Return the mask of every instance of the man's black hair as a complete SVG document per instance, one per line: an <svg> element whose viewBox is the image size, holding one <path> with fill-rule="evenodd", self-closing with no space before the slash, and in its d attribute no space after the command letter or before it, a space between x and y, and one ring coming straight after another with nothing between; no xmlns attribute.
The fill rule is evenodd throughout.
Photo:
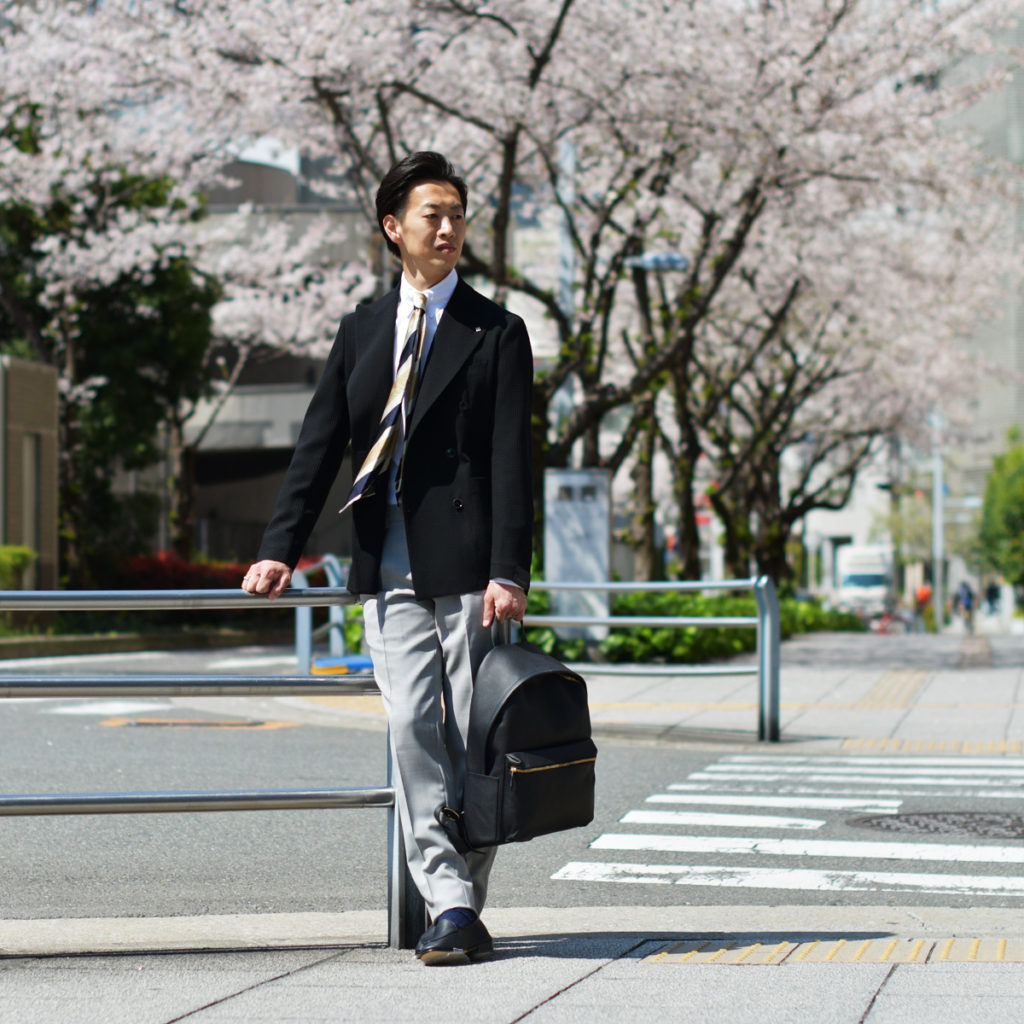
<svg viewBox="0 0 1024 1024"><path fill-rule="evenodd" d="M399 246L388 238L383 226L384 218L390 214L399 219L404 214L410 192L415 187L426 182L441 182L450 184L458 191L464 211L467 207L468 193L465 181L457 175L451 162L440 153L429 151L418 151L410 154L395 164L384 176L377 191L375 203L378 223L389 250L396 256L400 256Z"/></svg>

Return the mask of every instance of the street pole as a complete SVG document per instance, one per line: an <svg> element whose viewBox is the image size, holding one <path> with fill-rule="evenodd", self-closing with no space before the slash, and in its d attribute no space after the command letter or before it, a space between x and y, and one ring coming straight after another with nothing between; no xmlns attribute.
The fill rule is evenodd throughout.
<svg viewBox="0 0 1024 1024"><path fill-rule="evenodd" d="M944 492L943 463L941 439L941 415L937 410L931 417L933 429L932 512L932 604L936 627L940 634L945 625L944 618L943 572L944 560Z"/></svg>

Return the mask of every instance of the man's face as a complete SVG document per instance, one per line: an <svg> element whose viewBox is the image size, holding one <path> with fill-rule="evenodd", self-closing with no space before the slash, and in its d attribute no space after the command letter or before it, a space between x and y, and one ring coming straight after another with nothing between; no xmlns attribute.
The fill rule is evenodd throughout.
<svg viewBox="0 0 1024 1024"><path fill-rule="evenodd" d="M446 182L425 182L415 186L409 193L405 209L399 217L388 215L383 219L383 226L389 238L398 245L401 252L404 271L412 284L424 288L430 287L442 280L455 267L460 255L465 235L465 212L457 189Z"/></svg>

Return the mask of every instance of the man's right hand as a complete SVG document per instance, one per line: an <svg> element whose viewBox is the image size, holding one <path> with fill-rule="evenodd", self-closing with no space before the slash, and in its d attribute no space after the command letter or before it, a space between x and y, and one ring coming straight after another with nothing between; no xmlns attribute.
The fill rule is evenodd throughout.
<svg viewBox="0 0 1024 1024"><path fill-rule="evenodd" d="M284 563L269 559L259 561L250 566L243 579L241 587L246 592L256 595L263 595L271 600L279 596L287 589L290 584L292 573L290 568Z"/></svg>

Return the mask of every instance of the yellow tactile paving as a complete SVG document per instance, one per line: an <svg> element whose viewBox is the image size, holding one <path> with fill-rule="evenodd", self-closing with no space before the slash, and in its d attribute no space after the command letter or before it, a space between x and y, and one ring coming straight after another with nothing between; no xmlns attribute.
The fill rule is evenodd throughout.
<svg viewBox="0 0 1024 1024"><path fill-rule="evenodd" d="M384 708L380 697L376 695L326 695L322 696L309 696L304 698L307 702L341 710L371 714L384 715Z"/></svg>
<svg viewBox="0 0 1024 1024"><path fill-rule="evenodd" d="M716 941L699 939L676 944L670 948L645 958L645 962L658 963L714 963L736 965L767 965L780 963L797 947L797 943L789 942L741 944L735 941Z"/></svg>
<svg viewBox="0 0 1024 1024"><path fill-rule="evenodd" d="M981 939L958 938L945 940L936 944L936 948L931 960L935 962L975 962L992 963L996 962L1017 963L1024 962L1024 939L997 939L993 938Z"/></svg>
<svg viewBox="0 0 1024 1024"><path fill-rule="evenodd" d="M763 942L745 942L739 939L692 939L672 944L644 958L644 963L673 965L692 964L714 964L738 966L762 966L800 963L831 964L1018 963L1024 963L1024 939L968 938L902 938L898 937L818 939L809 941L779 940L774 938Z"/></svg>
<svg viewBox="0 0 1024 1024"><path fill-rule="evenodd" d="M916 669L887 671L869 692L854 706L859 710L889 710L906 708L914 700L927 676L927 671Z"/></svg>

